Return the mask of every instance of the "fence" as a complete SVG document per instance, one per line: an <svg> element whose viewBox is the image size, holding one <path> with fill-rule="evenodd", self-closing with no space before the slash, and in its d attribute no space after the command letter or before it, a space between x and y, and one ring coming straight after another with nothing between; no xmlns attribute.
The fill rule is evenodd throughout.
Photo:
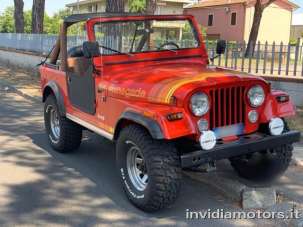
<svg viewBox="0 0 303 227"><path fill-rule="evenodd" d="M225 54L215 59L211 64L215 66L220 66L231 69L238 70L244 72L258 74L263 75L286 76L298 76L303 77L303 45L300 45L299 39L296 45L290 45L292 44L285 45L282 43L276 44L275 42L272 44L266 43L262 45L259 41L255 46L254 51L246 57L246 50L248 46L245 42L243 43L239 43L231 42L227 43L227 46ZM208 50L209 56L215 56L216 48L216 42L210 42L206 41L206 45Z"/></svg>
<svg viewBox="0 0 303 227"><path fill-rule="evenodd" d="M57 38L57 36L56 35L36 34L26 34L4 33L0 33L0 48L8 48L38 53L40 54L44 54L48 53L55 43Z"/></svg>
<svg viewBox="0 0 303 227"><path fill-rule="evenodd" d="M297 76L303 77L303 46L297 42L297 45L285 45L282 43L276 43L270 44L266 42L265 44L258 43L253 54L248 57L245 57L245 52L247 47L246 43L227 42L227 48L225 54L215 59L210 65L221 66L227 68L255 74L281 76ZM44 54L48 53L55 43L58 35L33 34L0 33L0 48L8 48L38 53L39 54ZM84 39L84 37L74 36L68 36L68 42L69 46L79 45ZM216 42L212 41L206 41L206 46L208 50L209 56L215 56Z"/></svg>
<svg viewBox="0 0 303 227"><path fill-rule="evenodd" d="M33 52L39 54L45 54L49 53L49 52L55 44L58 37L58 35L36 34L26 34L4 33L0 33L0 48L8 49L12 49L24 51ZM79 45L85 41L85 37L81 36L68 36L68 47L73 47L71 46Z"/></svg>

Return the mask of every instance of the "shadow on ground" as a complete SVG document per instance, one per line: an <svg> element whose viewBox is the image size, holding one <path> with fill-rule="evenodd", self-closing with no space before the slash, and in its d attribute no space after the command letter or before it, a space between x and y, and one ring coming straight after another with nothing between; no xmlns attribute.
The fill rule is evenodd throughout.
<svg viewBox="0 0 303 227"><path fill-rule="evenodd" d="M1 162L0 169L0 225L32 224L41 225L57 225L86 226L98 224L104 224L117 226L142 225L155 225L164 226L187 225L226 226L243 225L252 226L257 221L241 220L199 220L187 222L185 218L185 209L196 210L218 209L233 210L238 210L237 205L223 198L219 192L202 183L187 178L183 179L182 188L179 199L173 206L157 213L147 214L140 211L131 205L124 195L116 172L114 147L112 143L92 133L86 135L81 146L76 152L69 154L60 154L53 151L49 145L43 129L42 105L30 102L12 93L6 92L2 94L0 89L0 158Z"/></svg>

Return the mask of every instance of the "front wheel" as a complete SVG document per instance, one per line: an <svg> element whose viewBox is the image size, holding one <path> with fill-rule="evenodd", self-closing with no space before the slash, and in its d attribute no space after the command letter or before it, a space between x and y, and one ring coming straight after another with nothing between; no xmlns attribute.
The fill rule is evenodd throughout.
<svg viewBox="0 0 303 227"><path fill-rule="evenodd" d="M153 140L146 130L138 126L128 126L122 130L117 142L116 153L117 165L124 189L129 200L137 207L145 211L150 212L156 211L166 207L173 203L176 199L178 195L180 187L181 171L179 158L176 150L174 146L166 142L162 141Z"/></svg>
<svg viewBox="0 0 303 227"><path fill-rule="evenodd" d="M231 165L240 176L246 179L258 182L274 181L276 179L286 171L291 161L293 146L289 144L277 148L258 152L250 155L241 156L230 159Z"/></svg>

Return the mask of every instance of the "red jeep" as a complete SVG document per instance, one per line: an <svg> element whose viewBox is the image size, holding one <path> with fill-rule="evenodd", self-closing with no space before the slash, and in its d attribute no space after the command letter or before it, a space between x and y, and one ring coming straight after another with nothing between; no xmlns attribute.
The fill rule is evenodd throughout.
<svg viewBox="0 0 303 227"><path fill-rule="evenodd" d="M41 65L41 80L45 110L44 114L46 130L50 143L54 149L60 152L70 152L80 147L83 130L89 130L99 134L116 143L116 160L120 178L128 198L136 206L146 211L155 211L167 206L176 200L179 191L182 168L189 168L223 159L229 159L233 167L239 175L247 179L257 181L274 179L286 170L291 160L293 143L299 141L301 133L289 130L284 119L295 114L295 109L288 95L284 92L272 90L269 83L258 77L243 75L208 66L209 58L198 25L192 16L175 15L165 16L155 16L104 14L83 14L68 16L62 25L59 38L50 55L50 59ZM225 43L219 40L217 48L218 55L225 52ZM77 34L76 38L68 34Z"/></svg>

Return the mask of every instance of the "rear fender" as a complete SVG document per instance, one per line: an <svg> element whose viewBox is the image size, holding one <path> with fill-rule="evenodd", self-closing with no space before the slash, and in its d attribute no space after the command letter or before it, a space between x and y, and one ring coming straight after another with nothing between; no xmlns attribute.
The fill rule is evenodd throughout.
<svg viewBox="0 0 303 227"><path fill-rule="evenodd" d="M47 98L50 94L54 94L54 95L56 99L59 110L61 116L65 116L66 114L66 110L64 102L64 98L62 92L59 87L57 83L54 81L49 81L45 86L43 90L43 100L41 101L45 102Z"/></svg>

